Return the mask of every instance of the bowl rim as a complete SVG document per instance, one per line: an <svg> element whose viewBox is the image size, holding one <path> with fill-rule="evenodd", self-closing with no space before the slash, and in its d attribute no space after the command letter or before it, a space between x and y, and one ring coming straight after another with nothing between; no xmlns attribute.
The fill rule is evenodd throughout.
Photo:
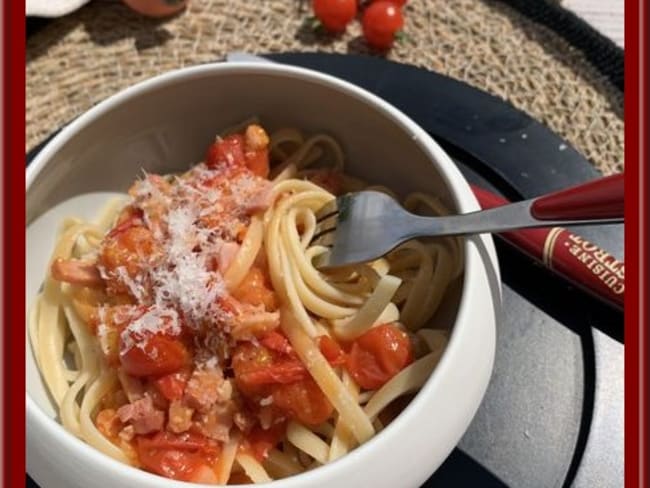
<svg viewBox="0 0 650 488"><path fill-rule="evenodd" d="M381 116L390 120L396 127L412 136L413 141L437 169L453 202L461 212L467 212L481 209L465 179L447 154L419 125L395 107L367 90L339 78L310 69L263 61L209 63L176 69L145 80L124 89L105 99L82 114L68 124L41 149L26 170L26 192L54 155L83 128L133 99L159 88L190 82L197 78L235 74L250 74L297 78L302 81L316 83L354 98L373 108ZM368 462L374 458L372 452L378 443L385 444L398 433L403 424L409 424L422 415L423 405L434 391L458 352L459 332L456 324L467 322L463 318L471 313L467 290L472 286L473 278L483 261L469 251L470 242L466 240L463 244L465 258L461 295L450 336L445 351L433 372L406 408L375 437L338 459L311 471L273 481L270 485L291 488L326 481L333 470L353 469L359 460ZM78 456L109 469L131 483L138 483L145 487L180 488L202 485L171 480L122 463L93 448L69 432L56 420L48 416L31 397L26 389L26 426L41 425L41 431ZM479 393L470 417L464 420L463 432L467 429L484 395L493 369L494 350L487 351L489 367L485 378L478 387ZM496 255L490 256L492 266L498 271ZM497 301L492 293L490 303L496 313ZM492 247L492 236L484 236ZM494 336L494 324L489 333ZM31 347L28 339L25 347ZM240 485L251 488L256 485Z"/></svg>

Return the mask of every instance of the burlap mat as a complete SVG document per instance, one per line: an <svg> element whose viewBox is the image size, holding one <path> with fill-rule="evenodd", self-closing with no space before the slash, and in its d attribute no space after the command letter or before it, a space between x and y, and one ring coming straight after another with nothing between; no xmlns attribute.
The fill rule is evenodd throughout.
<svg viewBox="0 0 650 488"><path fill-rule="evenodd" d="M26 102L26 149L30 149L52 132L106 97L136 82L175 68L223 59L230 50L257 53L291 51L309 51L366 53L357 22L340 38L326 39L315 36L304 21L310 14L307 2L296 0L193 0L185 12L173 18L160 21L140 17L122 5L119 0L94 0L77 12L54 21L27 40ZM428 68L466 82L507 100L544 123L571 143L606 175L623 170L623 95L585 60L583 54L547 28L534 23L502 3L484 0L410 0L406 13L407 40L394 48L386 58Z"/></svg>

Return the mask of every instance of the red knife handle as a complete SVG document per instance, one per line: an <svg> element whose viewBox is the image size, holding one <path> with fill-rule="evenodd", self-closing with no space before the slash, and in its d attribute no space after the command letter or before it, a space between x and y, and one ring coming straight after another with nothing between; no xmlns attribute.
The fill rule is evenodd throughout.
<svg viewBox="0 0 650 488"><path fill-rule="evenodd" d="M615 257L571 231L558 227L544 228L525 229L497 234L511 244L520 249L546 267L562 276L573 284L620 309L623 309L625 284L624 275L624 262L618 261ZM496 194L472 185L472 189L482 208L487 209L511 203Z"/></svg>
<svg viewBox="0 0 650 488"><path fill-rule="evenodd" d="M534 200L531 207L531 213L535 218L543 220L583 219L598 218L621 218L624 214L624 177L622 173L611 176L597 179L589 182L540 197Z"/></svg>

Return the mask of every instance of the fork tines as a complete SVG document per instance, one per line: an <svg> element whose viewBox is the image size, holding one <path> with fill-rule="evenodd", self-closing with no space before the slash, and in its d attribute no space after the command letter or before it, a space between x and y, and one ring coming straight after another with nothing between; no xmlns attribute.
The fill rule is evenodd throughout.
<svg viewBox="0 0 650 488"><path fill-rule="evenodd" d="M316 212L315 214L317 225L311 241L311 245L333 246L334 242L334 238L339 212L338 198L329 202Z"/></svg>

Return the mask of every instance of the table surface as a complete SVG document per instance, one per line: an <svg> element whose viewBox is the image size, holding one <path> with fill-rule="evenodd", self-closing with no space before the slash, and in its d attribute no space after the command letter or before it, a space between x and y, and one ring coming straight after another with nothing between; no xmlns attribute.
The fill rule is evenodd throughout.
<svg viewBox="0 0 650 488"><path fill-rule="evenodd" d="M624 0L561 0L560 4L566 8L574 12L585 20L600 32L608 37L621 47L624 47Z"/></svg>

